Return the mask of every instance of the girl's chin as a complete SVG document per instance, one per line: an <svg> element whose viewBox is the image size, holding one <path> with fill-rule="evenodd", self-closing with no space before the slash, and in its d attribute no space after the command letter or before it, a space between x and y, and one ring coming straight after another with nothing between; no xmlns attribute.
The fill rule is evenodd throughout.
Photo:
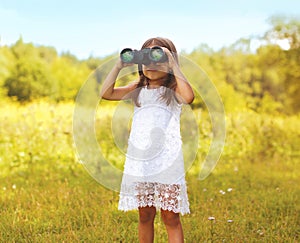
<svg viewBox="0 0 300 243"><path fill-rule="evenodd" d="M158 80L163 79L167 76L165 75L161 75L161 73L155 72L146 72L148 73L144 74L148 79L153 80Z"/></svg>
<svg viewBox="0 0 300 243"><path fill-rule="evenodd" d="M146 77L150 80L151 83L151 81L154 82L163 82L164 79L159 77L154 77L148 76L150 77Z"/></svg>

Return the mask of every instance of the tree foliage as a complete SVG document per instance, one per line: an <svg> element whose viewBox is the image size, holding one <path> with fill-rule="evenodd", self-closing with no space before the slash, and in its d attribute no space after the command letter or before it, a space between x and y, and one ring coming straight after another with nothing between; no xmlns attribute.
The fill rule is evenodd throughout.
<svg viewBox="0 0 300 243"><path fill-rule="evenodd" d="M292 49L296 49L300 47L300 18L295 17L279 16L273 16L269 19L269 23L273 26L272 27L269 31L267 31L265 35L265 39L272 43L284 40L288 43L290 48Z"/></svg>
<svg viewBox="0 0 300 243"><path fill-rule="evenodd" d="M11 72L10 76L7 77L4 83L4 87L7 88L7 96L15 96L20 101L26 101L41 97L54 96L56 92L57 83L46 64L45 60L39 57L39 49L34 47L32 44L24 44L21 38L15 45L10 48L14 57L14 67Z"/></svg>
<svg viewBox="0 0 300 243"><path fill-rule="evenodd" d="M296 18L280 16L273 16L268 20L272 27L260 38L261 44L257 49L253 50L251 38L242 38L228 47L215 51L205 44L200 45L190 53L184 53L184 55L195 62L205 71L216 86L223 100L226 110L251 109L258 112L281 112L287 114L300 113L300 20ZM86 60L79 60L69 52L58 54L54 47L35 46L31 43L24 43L21 38L13 45L0 47L0 96L5 94L4 89L8 96L14 96L21 101L31 100L43 97L49 97L57 101L74 99L80 88L95 70L94 77L97 86L103 77L96 70L99 65L108 61L112 56L102 58L90 57ZM137 77L132 75L122 77L118 82L119 86L125 84ZM200 99L196 99L193 106L205 106ZM191 78L198 79L195 73Z"/></svg>
<svg viewBox="0 0 300 243"><path fill-rule="evenodd" d="M50 96L55 96L56 92L57 83L51 74L50 71L41 60L38 60L34 58L28 58L22 57L17 60L15 66L14 70L12 71L11 76L7 78L4 85L8 90L8 96L15 96L20 101L26 101L31 100L42 97Z"/></svg>

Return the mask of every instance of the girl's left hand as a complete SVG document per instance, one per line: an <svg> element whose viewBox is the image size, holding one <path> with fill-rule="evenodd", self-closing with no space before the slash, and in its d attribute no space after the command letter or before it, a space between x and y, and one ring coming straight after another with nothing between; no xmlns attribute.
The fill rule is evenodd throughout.
<svg viewBox="0 0 300 243"><path fill-rule="evenodd" d="M162 47L162 48L166 54L168 58L168 62L169 68L173 70L173 69L177 64L176 60L175 60L173 55L172 54L170 50L164 47Z"/></svg>

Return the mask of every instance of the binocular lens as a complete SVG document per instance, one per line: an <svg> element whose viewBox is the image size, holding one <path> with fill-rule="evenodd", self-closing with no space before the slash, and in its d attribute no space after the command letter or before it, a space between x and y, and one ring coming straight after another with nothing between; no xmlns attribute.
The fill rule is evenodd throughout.
<svg viewBox="0 0 300 243"><path fill-rule="evenodd" d="M134 50L130 48L126 48L121 51L120 56L121 60L125 63L131 63L149 65L151 62L156 63L162 63L167 61L167 57L164 51L161 47L157 46L150 48L145 48L141 50Z"/></svg>
<svg viewBox="0 0 300 243"><path fill-rule="evenodd" d="M124 49L121 53L121 58L123 62L127 63L131 63L134 58L134 52L131 50L133 49L128 48Z"/></svg>
<svg viewBox="0 0 300 243"><path fill-rule="evenodd" d="M159 48L153 48L150 52L150 54L149 55L151 60L155 62L159 62L164 57L164 53L163 49Z"/></svg>

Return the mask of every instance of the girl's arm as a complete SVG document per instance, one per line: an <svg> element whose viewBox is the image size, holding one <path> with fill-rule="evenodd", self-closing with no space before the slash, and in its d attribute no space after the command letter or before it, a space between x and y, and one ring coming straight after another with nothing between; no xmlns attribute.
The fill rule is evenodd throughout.
<svg viewBox="0 0 300 243"><path fill-rule="evenodd" d="M172 70L176 80L177 84L176 90L175 91L177 95L177 97L180 101L180 102L188 104L192 103L194 99L194 93L192 88L188 81L185 77L183 73L181 71L179 66L172 55L170 51L166 48L164 48L165 52L167 53L169 62L169 66Z"/></svg>
<svg viewBox="0 0 300 243"><path fill-rule="evenodd" d="M129 98L128 94L136 88L137 84L138 83L132 83L122 87L115 87L115 83L119 73L123 67L131 65L132 64L125 64L119 59L110 72L107 76L104 82L101 90L100 95L103 99L112 100L118 100L127 99Z"/></svg>

